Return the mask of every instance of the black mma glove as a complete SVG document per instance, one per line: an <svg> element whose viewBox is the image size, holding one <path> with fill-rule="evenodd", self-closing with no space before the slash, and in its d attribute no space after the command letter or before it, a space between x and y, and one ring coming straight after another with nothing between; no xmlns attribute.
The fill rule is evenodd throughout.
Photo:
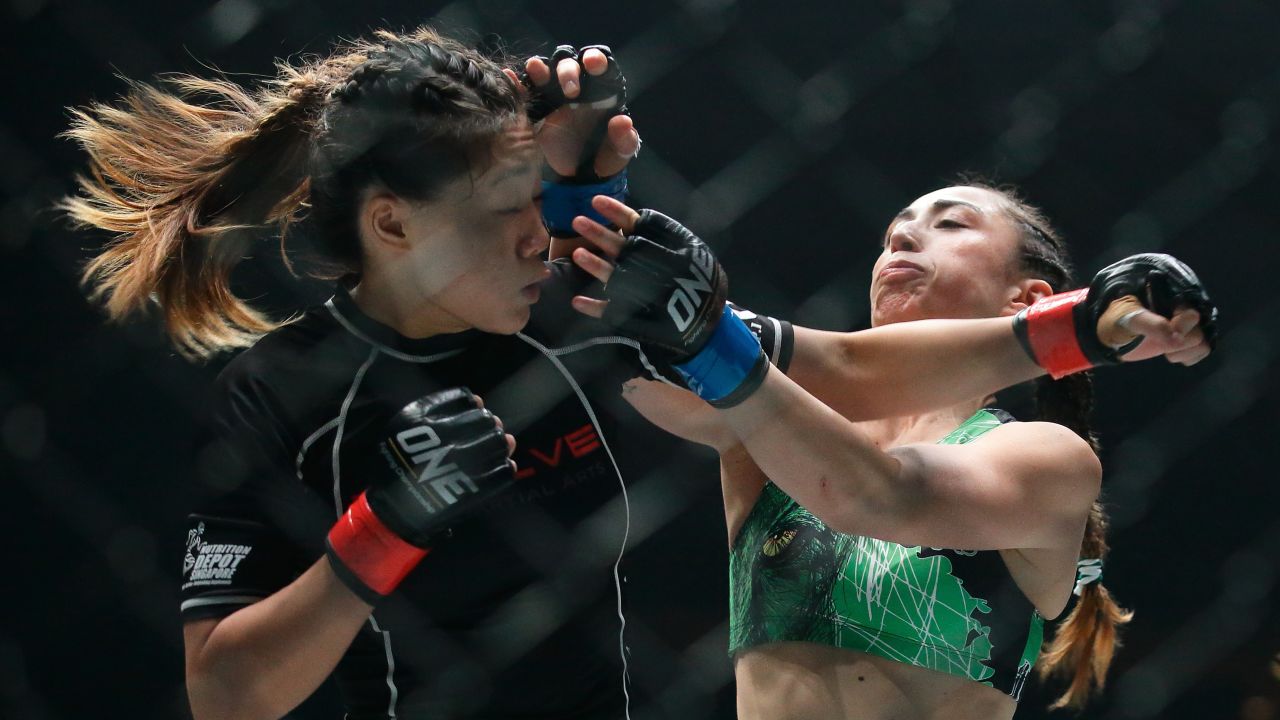
<svg viewBox="0 0 1280 720"><path fill-rule="evenodd" d="M368 481L368 489L357 498L330 531L327 538L327 554L338 576L360 597L371 604L390 593L426 553L434 536L513 484L515 476L504 433L493 414L479 407L478 399L465 387L434 392L405 406L389 421L383 439L355 469Z"/></svg>
<svg viewBox="0 0 1280 720"><path fill-rule="evenodd" d="M1201 328L1211 348L1216 339L1217 310L1195 273L1185 264L1166 254L1147 253L1130 256L1100 270L1088 287L1044 298L1019 312L1014 321L1015 333L1026 352L1055 378L1101 365L1118 363L1123 355L1141 342L1141 335L1119 349L1110 347L1098 339L1097 330L1099 319L1113 301L1127 295L1135 295L1145 308L1169 318L1178 307L1188 307L1199 311Z"/></svg>
<svg viewBox="0 0 1280 720"><path fill-rule="evenodd" d="M626 103L627 98L626 81L608 45L590 45L577 49L570 45L559 45L550 58L536 56L552 70L552 80L541 87L535 86L523 70L518 75L529 91L528 116L531 122L539 122L565 105L586 105L604 112L584 145L574 174L566 177L552 172L552 177L543 183L542 214L550 232L554 237L573 237L578 234L572 230L571 221L576 215L584 215L606 226L611 224L591 208L590 201L594 195L606 195L625 203L628 196L627 174L625 169L614 175L602 178L595 173L594 164L596 156L606 137L608 120L619 114L627 114ZM571 100L565 97L559 82L555 78L555 67L562 60L575 60L583 69L579 78L580 90L578 96ZM582 55L593 49L601 52L609 62L602 75L589 75L582 64Z"/></svg>
<svg viewBox="0 0 1280 720"><path fill-rule="evenodd" d="M616 260L614 271L603 292L608 303L602 319L623 334L645 344L647 352L671 362L693 392L717 407L729 407L742 401L761 385L770 365L755 336L727 305L727 278L710 249L693 233L669 217L652 210L643 210Z"/></svg>

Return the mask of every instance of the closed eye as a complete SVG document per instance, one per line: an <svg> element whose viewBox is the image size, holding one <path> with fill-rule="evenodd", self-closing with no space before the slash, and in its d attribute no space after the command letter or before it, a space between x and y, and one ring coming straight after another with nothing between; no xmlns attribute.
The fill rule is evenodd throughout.
<svg viewBox="0 0 1280 720"><path fill-rule="evenodd" d="M937 222L937 227L942 228L965 228L967 226L957 221L950 219L943 219Z"/></svg>

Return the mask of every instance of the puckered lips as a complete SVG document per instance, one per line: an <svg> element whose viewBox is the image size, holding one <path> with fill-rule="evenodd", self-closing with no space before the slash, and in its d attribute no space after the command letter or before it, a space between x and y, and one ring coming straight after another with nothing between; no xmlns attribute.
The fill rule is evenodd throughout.
<svg viewBox="0 0 1280 720"><path fill-rule="evenodd" d="M881 268L878 276L881 281L900 280L907 280L916 278L924 275L924 271L923 267L915 263L901 259L897 259L889 262Z"/></svg>

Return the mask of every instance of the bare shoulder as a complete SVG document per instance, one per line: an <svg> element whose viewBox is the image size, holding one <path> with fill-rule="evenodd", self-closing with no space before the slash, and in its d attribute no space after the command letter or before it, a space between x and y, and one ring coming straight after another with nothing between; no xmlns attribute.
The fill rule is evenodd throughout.
<svg viewBox="0 0 1280 720"><path fill-rule="evenodd" d="M1058 500L1068 500L1072 506L1082 503L1091 504L1099 492L1102 473L1100 461L1088 442L1069 428L1052 422L1031 421L1006 423L984 435L979 442L973 443L972 447L986 456L995 468L1035 486Z"/></svg>

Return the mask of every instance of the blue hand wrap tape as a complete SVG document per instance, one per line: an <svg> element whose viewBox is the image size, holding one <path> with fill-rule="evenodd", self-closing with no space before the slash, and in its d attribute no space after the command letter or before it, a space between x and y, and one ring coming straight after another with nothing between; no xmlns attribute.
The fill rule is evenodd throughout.
<svg viewBox="0 0 1280 720"><path fill-rule="evenodd" d="M758 340L742 320L726 305L718 325L703 349L686 362L674 365L691 389L704 400L715 401L723 399L739 387L748 377L758 361L762 351Z"/></svg>
<svg viewBox="0 0 1280 720"><path fill-rule="evenodd" d="M596 195L605 195L625 203L629 195L626 169L600 183L580 185L549 181L543 181L542 208L542 217L551 231L572 232L571 222L575 216L582 215L588 217L606 226L611 226L610 222L592 208L590 204L592 197Z"/></svg>

